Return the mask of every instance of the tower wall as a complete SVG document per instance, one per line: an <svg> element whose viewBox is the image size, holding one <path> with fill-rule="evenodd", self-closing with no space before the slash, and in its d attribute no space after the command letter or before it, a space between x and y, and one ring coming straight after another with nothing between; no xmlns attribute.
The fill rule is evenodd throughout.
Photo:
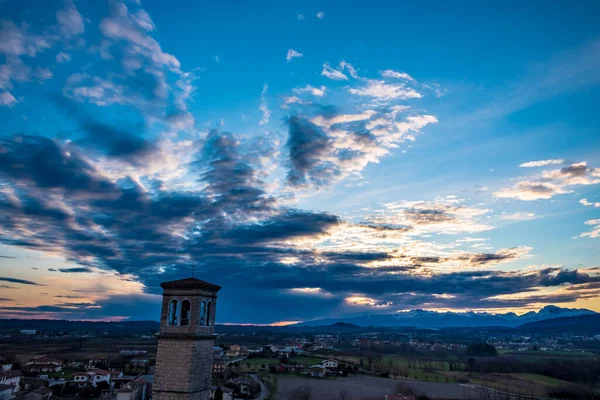
<svg viewBox="0 0 600 400"><path fill-rule="evenodd" d="M160 400L208 400L210 395L213 357L213 340L191 340L171 338L159 338L155 378L155 383L153 387L153 398Z"/></svg>
<svg viewBox="0 0 600 400"><path fill-rule="evenodd" d="M176 281L166 282L160 285L164 288L155 376L153 388L153 398L157 400L210 400L213 357L214 333L214 324L216 312L216 293L221 287L193 278ZM183 302L189 302L189 315L183 315ZM177 308L170 305L176 301Z"/></svg>

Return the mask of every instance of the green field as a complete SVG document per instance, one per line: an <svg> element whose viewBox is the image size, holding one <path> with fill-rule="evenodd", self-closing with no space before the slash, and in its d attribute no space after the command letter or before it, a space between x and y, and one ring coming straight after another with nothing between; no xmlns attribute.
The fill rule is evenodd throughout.
<svg viewBox="0 0 600 400"><path fill-rule="evenodd" d="M239 363L241 367L247 370L254 370L259 369L263 364L267 368L270 366L280 365L280 360L276 358L257 357L259 358L251 358L245 359ZM308 366L316 364L324 360L324 358L318 357L296 356L292 356L289 361L291 363L307 365Z"/></svg>
<svg viewBox="0 0 600 400"><path fill-rule="evenodd" d="M505 355L523 356L534 357L549 357L572 358L579 358L598 357L598 354L588 351L581 350L567 351L543 351L528 350L524 351L514 351L502 353Z"/></svg>

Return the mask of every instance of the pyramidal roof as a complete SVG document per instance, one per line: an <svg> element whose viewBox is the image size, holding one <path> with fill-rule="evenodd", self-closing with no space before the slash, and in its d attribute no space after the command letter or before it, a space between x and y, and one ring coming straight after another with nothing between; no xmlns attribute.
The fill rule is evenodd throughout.
<svg viewBox="0 0 600 400"><path fill-rule="evenodd" d="M200 288L212 291L217 291L221 289L221 287L205 281L195 278L190 277L178 280L163 282L160 286L164 289L183 289L190 288L188 289Z"/></svg>

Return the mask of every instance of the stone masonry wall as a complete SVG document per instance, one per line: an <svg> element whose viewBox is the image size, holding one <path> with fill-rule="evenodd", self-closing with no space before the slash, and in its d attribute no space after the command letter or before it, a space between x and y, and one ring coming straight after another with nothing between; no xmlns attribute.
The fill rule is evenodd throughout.
<svg viewBox="0 0 600 400"><path fill-rule="evenodd" d="M212 348L215 341L211 340L168 339L160 338L158 346L155 380L153 387L153 397L157 400L208 400L210 393L213 356Z"/></svg>

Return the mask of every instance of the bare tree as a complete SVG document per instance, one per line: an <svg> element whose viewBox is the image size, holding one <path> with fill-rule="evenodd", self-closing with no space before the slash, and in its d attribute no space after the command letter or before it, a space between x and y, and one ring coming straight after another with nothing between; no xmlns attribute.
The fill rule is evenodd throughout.
<svg viewBox="0 0 600 400"><path fill-rule="evenodd" d="M288 400L311 400L312 398L312 388L309 386L304 385L306 386L300 386L294 389L288 396Z"/></svg>

